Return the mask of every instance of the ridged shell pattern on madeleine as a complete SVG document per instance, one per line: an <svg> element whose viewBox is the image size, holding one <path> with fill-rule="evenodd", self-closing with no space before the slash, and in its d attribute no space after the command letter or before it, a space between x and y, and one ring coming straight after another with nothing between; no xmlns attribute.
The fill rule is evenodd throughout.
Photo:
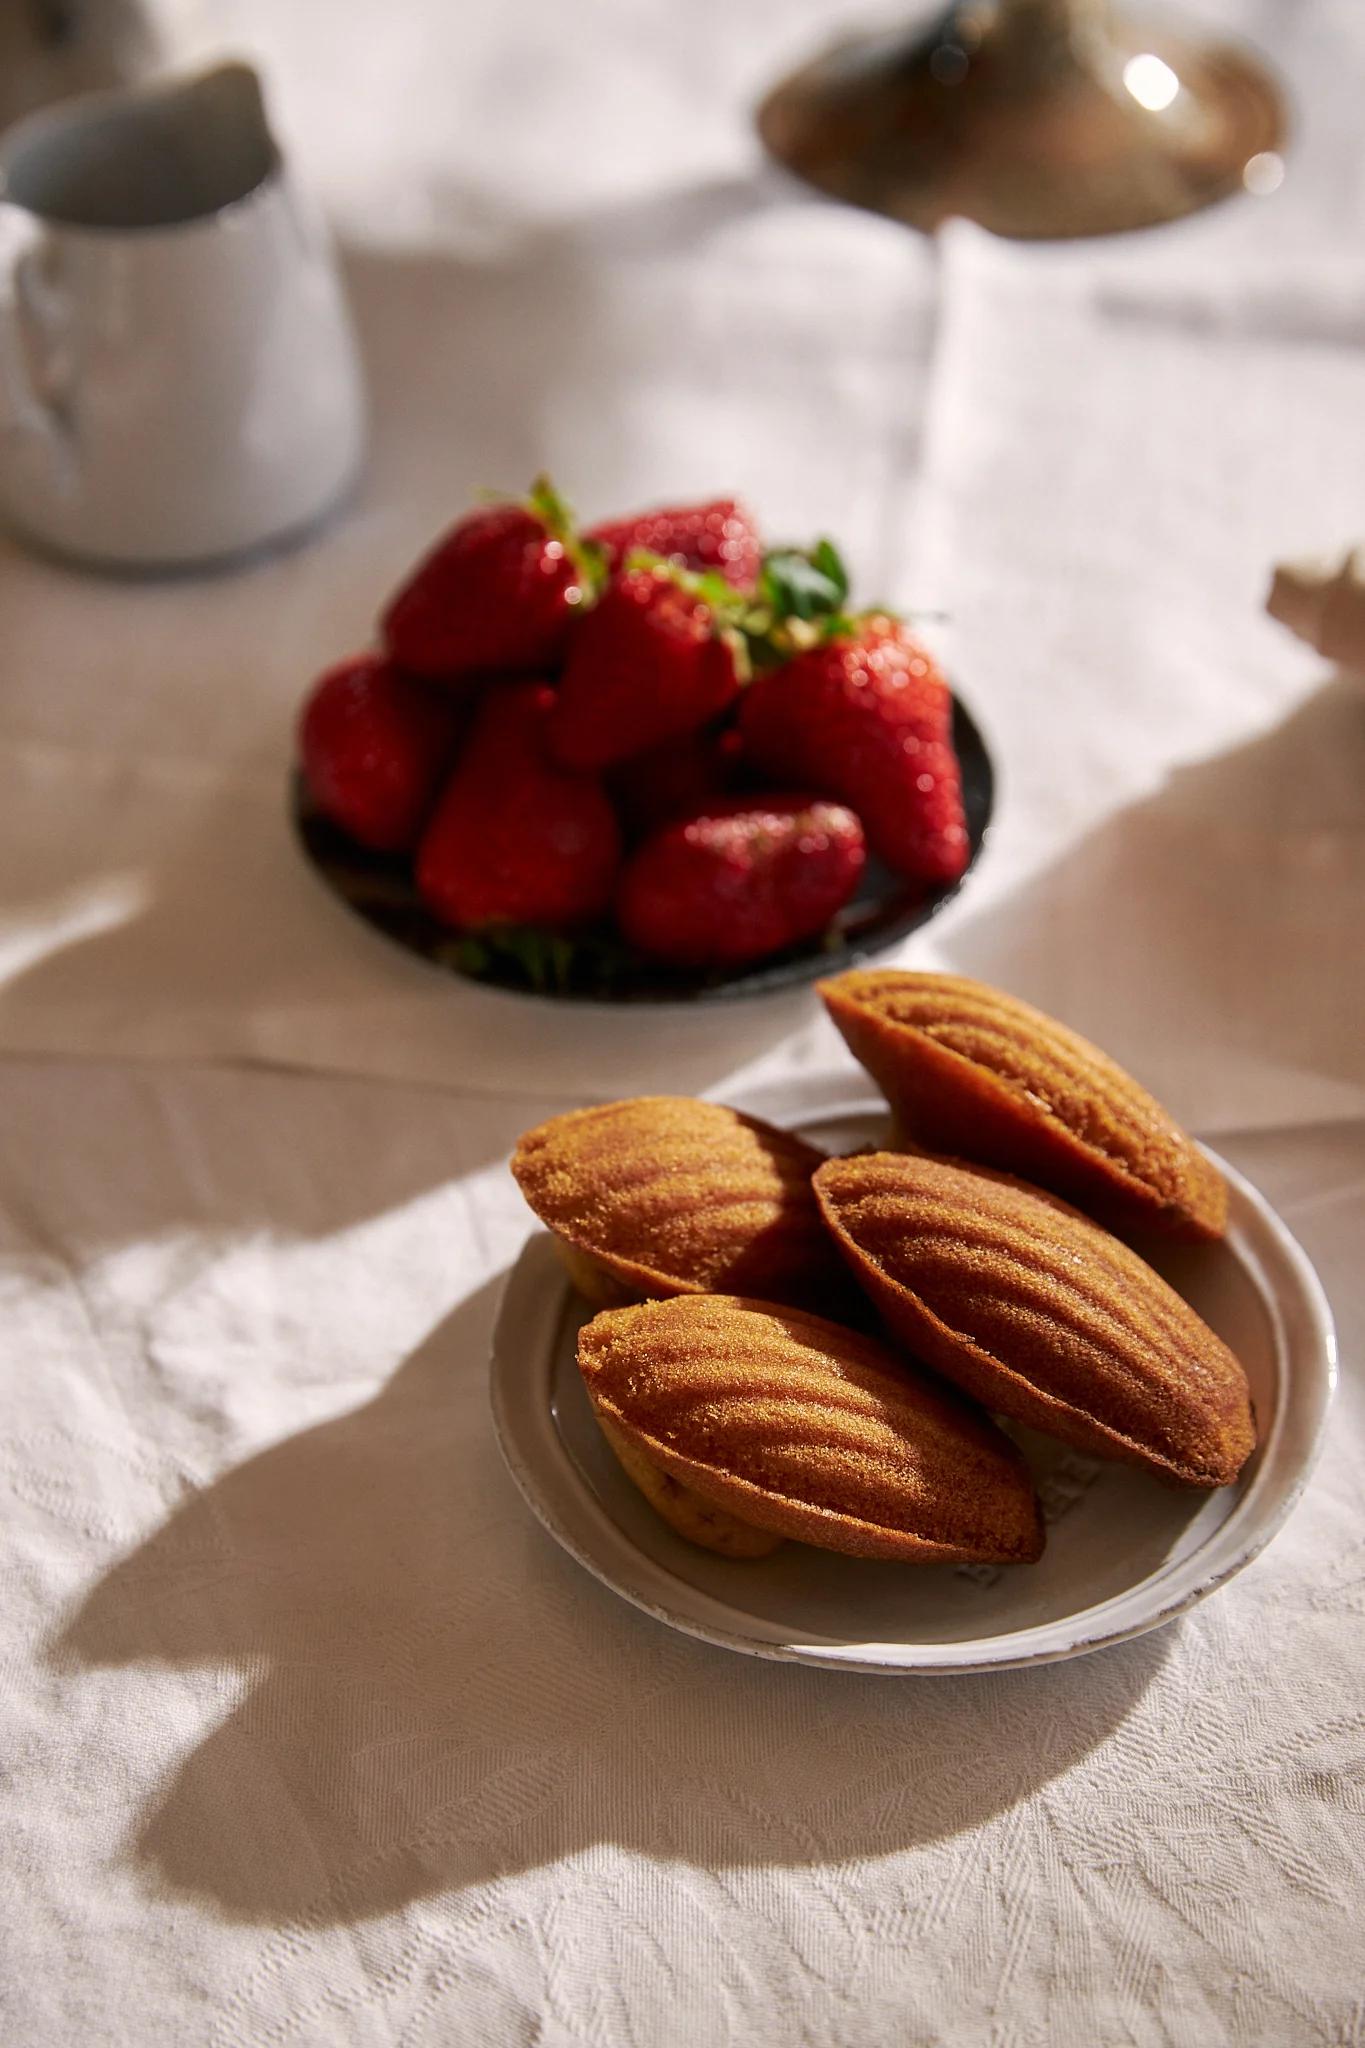
<svg viewBox="0 0 1365 2048"><path fill-rule="evenodd" d="M684 1097L648 1096L597 1105L559 1116L523 1135L514 1152L511 1168L531 1209L575 1256L588 1259L612 1278L621 1299L703 1291L739 1292L767 1300L821 1307L843 1296L848 1283L822 1225L810 1182L823 1154L791 1134L722 1106ZM584 1289L601 1300L602 1290Z"/></svg>
<svg viewBox="0 0 1365 2048"><path fill-rule="evenodd" d="M1032 1561L1042 1553L1042 1521L1026 1466L1014 1446L986 1417L872 1340L800 1311L722 1295L689 1295L601 1313L579 1333L579 1368L596 1411L653 1464L740 1519L809 1544L858 1556L914 1562Z"/></svg>
<svg viewBox="0 0 1365 2048"><path fill-rule="evenodd" d="M990 1409L1098 1455L1132 1462L1191 1486L1212 1488L1232 1482L1256 1444L1247 1378L1233 1353L1174 1290L1128 1246L1062 1202L1003 1175L894 1152L835 1159L819 1169L815 1183L825 1217L858 1280L895 1338Z"/></svg>
<svg viewBox="0 0 1365 2048"><path fill-rule="evenodd" d="M1153 1227L1193 1239L1217 1239L1226 1226L1227 1188L1215 1167L1153 1097L1107 1055L1050 1017L1012 996L965 977L893 970L854 970L819 984L821 996L850 1049L885 1092L905 1136L934 1151L1005 1169L1062 1195L1114 1227Z"/></svg>

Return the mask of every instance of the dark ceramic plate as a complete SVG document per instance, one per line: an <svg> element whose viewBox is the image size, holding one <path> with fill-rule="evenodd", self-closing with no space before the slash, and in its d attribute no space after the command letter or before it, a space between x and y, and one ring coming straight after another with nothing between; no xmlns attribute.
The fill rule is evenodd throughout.
<svg viewBox="0 0 1365 2048"><path fill-rule="evenodd" d="M683 972L648 961L607 928L550 940L539 934L462 935L440 924L418 899L405 858L373 853L352 842L317 811L297 771L290 791L292 818L305 856L329 890L374 929L444 971L504 989L563 1000L620 1003L701 1002L761 995L841 970L893 944L926 923L961 888L962 882L933 888L911 885L870 860L858 893L821 937L749 967L731 971ZM993 810L995 773L979 729L960 701L955 700L953 734L962 769L964 801L971 848L967 873L978 858Z"/></svg>

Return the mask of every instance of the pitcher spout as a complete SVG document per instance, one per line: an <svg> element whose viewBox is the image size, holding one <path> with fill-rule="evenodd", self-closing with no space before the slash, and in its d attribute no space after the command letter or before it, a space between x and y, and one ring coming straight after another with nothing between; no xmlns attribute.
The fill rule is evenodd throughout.
<svg viewBox="0 0 1365 2048"><path fill-rule="evenodd" d="M232 60L186 78L150 86L125 98L125 109L134 145L160 164L162 193L172 197L180 219L205 217L248 196L278 172L282 161L267 116L261 78L246 61Z"/></svg>
<svg viewBox="0 0 1365 2048"><path fill-rule="evenodd" d="M93 229L126 231L174 226L208 219L251 195L280 171L281 159L267 119L260 79L250 64L232 60L190 77L156 81L138 88L80 96L19 124L5 139L0 155L0 196L46 222Z"/></svg>
<svg viewBox="0 0 1365 2048"><path fill-rule="evenodd" d="M239 164L246 173L255 168L257 184L279 167L280 156L268 119L260 75L248 62L233 59L185 79L148 91L145 98L159 97L168 121L186 148Z"/></svg>

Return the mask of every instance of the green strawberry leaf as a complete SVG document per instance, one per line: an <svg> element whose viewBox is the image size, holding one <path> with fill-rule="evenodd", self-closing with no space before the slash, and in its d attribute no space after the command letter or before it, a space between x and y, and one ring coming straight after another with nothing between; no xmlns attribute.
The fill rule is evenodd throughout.
<svg viewBox="0 0 1365 2048"><path fill-rule="evenodd" d="M569 985L574 954L573 942L562 934L534 927L507 926L488 929L481 935L493 961L511 962L521 970L531 988L539 993L561 992Z"/></svg>
<svg viewBox="0 0 1365 2048"><path fill-rule="evenodd" d="M685 570L681 564L652 550L635 545L628 550L621 564L623 571L628 574L648 572L663 574L683 587L688 587L691 572Z"/></svg>
<svg viewBox="0 0 1365 2048"><path fill-rule="evenodd" d="M568 934L537 927L507 925L489 927L451 939L441 950L440 957L473 978L524 987L537 994L554 995L597 991L618 980L631 955L617 936L594 929Z"/></svg>
<svg viewBox="0 0 1365 2048"><path fill-rule="evenodd" d="M718 571L712 570L693 574L693 587L696 594L720 616L735 614L747 607L748 599Z"/></svg>
<svg viewBox="0 0 1365 2048"><path fill-rule="evenodd" d="M759 582L759 598L778 621L793 618L809 621L841 610L849 593L849 579L841 557L831 541L822 538L812 550L776 549L765 556Z"/></svg>
<svg viewBox="0 0 1365 2048"><path fill-rule="evenodd" d="M801 652L836 639L856 636L870 613L848 609L850 583L847 568L835 544L825 536L807 550L786 547L765 555L756 593L740 592L716 571L698 573L643 547L631 549L624 562L625 570L659 573L707 604L714 614L716 634L730 646L740 681L747 684L754 674L783 664Z"/></svg>
<svg viewBox="0 0 1365 2048"><path fill-rule="evenodd" d="M811 557L814 567L828 578L838 591L840 605L847 599L850 589L850 581L846 567L834 543L827 537L822 537L817 543Z"/></svg>

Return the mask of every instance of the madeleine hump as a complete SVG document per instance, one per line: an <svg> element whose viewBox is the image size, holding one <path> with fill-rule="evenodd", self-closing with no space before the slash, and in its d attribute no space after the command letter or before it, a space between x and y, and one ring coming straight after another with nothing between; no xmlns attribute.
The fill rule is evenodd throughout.
<svg viewBox="0 0 1365 2048"><path fill-rule="evenodd" d="M878 1343L814 1315L725 1295L684 1295L598 1314L579 1334L578 1363L598 1420L653 1467L726 1514L773 1534L856 1556L926 1563L1036 1561L1044 1544L1042 1519L1027 1468L1014 1445L982 1414Z"/></svg>
<svg viewBox="0 0 1365 2048"><path fill-rule="evenodd" d="M828 1010L851 1050L888 1097L902 1135L928 1149L1003 1169L1060 1194L1114 1228L1153 1228L1192 1240L1220 1239L1226 1226L1227 1189L1218 1171L1188 1135L1132 1077L1087 1040L1020 1000L966 977L885 969L849 971L817 985Z"/></svg>
<svg viewBox="0 0 1365 2048"><path fill-rule="evenodd" d="M965 1169L939 1160L885 1152L828 1161L814 1181L825 1218L859 1282L896 1338L989 1409L1094 1454L1136 1464L1190 1487L1216 1488L1233 1482L1256 1444L1256 1431L1245 1373L1229 1349L1176 1292L1128 1246L1059 1200L994 1171Z"/></svg>
<svg viewBox="0 0 1365 2048"><path fill-rule="evenodd" d="M556 1237L565 1264L579 1290L600 1304L703 1291L739 1292L765 1300L819 1308L847 1300L852 1292L818 1214L810 1179L823 1154L794 1135L720 1105L685 1097L647 1096L593 1106L558 1116L521 1136L510 1165L529 1206Z"/></svg>

